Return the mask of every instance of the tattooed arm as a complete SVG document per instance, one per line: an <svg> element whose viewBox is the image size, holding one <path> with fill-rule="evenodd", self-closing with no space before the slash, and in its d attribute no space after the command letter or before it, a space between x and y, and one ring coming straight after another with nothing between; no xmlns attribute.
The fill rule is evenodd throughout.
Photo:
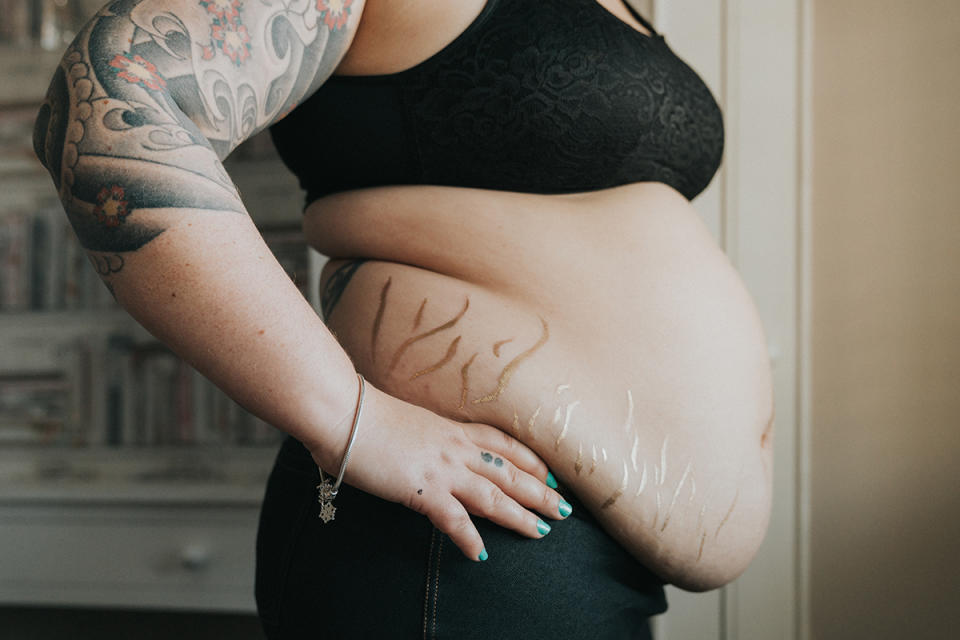
<svg viewBox="0 0 960 640"><path fill-rule="evenodd" d="M324 470L336 474L352 424L358 388L351 361L269 252L220 162L241 141L284 116L328 77L346 52L359 20L364 0L116 0L98 13L71 44L56 71L35 127L34 146L57 186L68 218L100 275L120 304L150 331L249 410L304 443ZM531 538L542 537L530 507L557 519L560 495L543 489L547 466L530 450L488 425L455 423L369 386L362 420L344 480L355 487L423 513L473 560L484 545L467 512L482 515ZM509 462L497 467L482 462L489 451L501 453ZM337 149L316 149L315 153L336 153Z"/></svg>
<svg viewBox="0 0 960 640"><path fill-rule="evenodd" d="M349 46L363 8L363 0L115 0L97 13L70 45L57 68L35 125L34 148L53 178L69 220L106 286L137 320L250 409L319 450L317 425L351 412L355 385L352 365L283 272L257 232L220 161L241 142L284 116L328 78ZM318 368L329 375L322 389L315 382Z"/></svg>

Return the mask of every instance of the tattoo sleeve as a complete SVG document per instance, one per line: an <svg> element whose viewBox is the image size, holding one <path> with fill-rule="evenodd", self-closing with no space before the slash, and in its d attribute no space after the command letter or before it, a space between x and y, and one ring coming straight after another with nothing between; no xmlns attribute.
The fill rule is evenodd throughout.
<svg viewBox="0 0 960 640"><path fill-rule="evenodd" d="M220 162L241 142L284 116L328 78L349 46L364 0L114 0L89 21L63 55L35 123L34 150L52 176L67 215L83 246L90 251L116 254L138 250L164 231L163 217L137 215L151 209L183 208L245 213L238 192Z"/></svg>

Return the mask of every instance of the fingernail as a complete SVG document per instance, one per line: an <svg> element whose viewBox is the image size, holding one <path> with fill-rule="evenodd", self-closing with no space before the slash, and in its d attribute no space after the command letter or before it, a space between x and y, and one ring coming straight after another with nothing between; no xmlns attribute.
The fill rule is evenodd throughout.
<svg viewBox="0 0 960 640"><path fill-rule="evenodd" d="M555 489L558 487L558 483L552 473L548 471L548 475L546 479L546 483L548 487Z"/></svg>
<svg viewBox="0 0 960 640"><path fill-rule="evenodd" d="M548 524L540 519L538 519L537 524L537 528L541 536L545 536L550 532L551 528Z"/></svg>
<svg viewBox="0 0 960 640"><path fill-rule="evenodd" d="M572 511L572 506L566 501L560 498L559 503L559 511L560 515L564 518L568 517Z"/></svg>
<svg viewBox="0 0 960 640"><path fill-rule="evenodd" d="M488 558L488 554L484 547L480 553L478 557L479 562L480 561L486 561Z"/></svg>

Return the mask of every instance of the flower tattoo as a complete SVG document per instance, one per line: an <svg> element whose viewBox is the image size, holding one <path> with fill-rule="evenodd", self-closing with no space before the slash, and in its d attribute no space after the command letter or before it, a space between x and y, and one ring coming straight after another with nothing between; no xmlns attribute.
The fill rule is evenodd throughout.
<svg viewBox="0 0 960 640"><path fill-rule="evenodd" d="M214 44L238 66L250 57L250 37L245 26L228 23L226 25L214 24L212 28L212 39Z"/></svg>
<svg viewBox="0 0 960 640"><path fill-rule="evenodd" d="M119 77L131 83L139 85L147 89L158 91L166 86L166 82L158 72L156 66L139 55L117 54L109 64L115 71Z"/></svg>
<svg viewBox="0 0 960 640"><path fill-rule="evenodd" d="M206 60L212 59L218 49L228 57L238 67L251 57L250 37L246 26L242 24L240 12L242 5L242 0L200 0L201 6L205 7L211 16L211 44L202 46L202 58Z"/></svg>
<svg viewBox="0 0 960 640"><path fill-rule="evenodd" d="M129 205L125 197L125 190L120 186L115 184L109 187L105 187L101 189L97 196L97 204L93 210L99 222L109 227L118 227L130 213Z"/></svg>
<svg viewBox="0 0 960 640"><path fill-rule="evenodd" d="M344 27L349 17L353 0L316 0L316 8L320 12L320 16L330 31L336 31Z"/></svg>
<svg viewBox="0 0 960 640"><path fill-rule="evenodd" d="M229 21L233 22L239 19L239 9L241 5L241 0L200 0L200 4L206 8L208 12L212 14L222 23Z"/></svg>

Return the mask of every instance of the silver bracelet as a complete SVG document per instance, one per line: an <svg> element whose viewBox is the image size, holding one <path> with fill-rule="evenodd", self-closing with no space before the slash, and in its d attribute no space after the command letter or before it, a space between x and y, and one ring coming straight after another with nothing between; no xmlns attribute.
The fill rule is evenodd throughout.
<svg viewBox="0 0 960 640"><path fill-rule="evenodd" d="M362 410L365 391L365 382L362 374L356 373L359 380L359 390L357 406L354 418L349 441L344 455L336 482L331 485L331 479L324 476L323 470L318 466L321 480L321 484L317 485L319 503L321 504L319 516L325 523L335 519L336 508L332 504L339 490L355 438Z"/></svg>

